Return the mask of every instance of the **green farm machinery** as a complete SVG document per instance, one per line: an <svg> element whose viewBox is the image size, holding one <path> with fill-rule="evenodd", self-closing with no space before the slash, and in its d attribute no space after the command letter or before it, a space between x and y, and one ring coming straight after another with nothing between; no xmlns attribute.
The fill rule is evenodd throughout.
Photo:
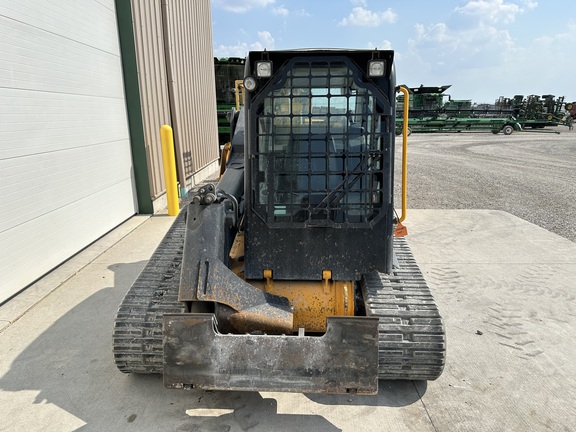
<svg viewBox="0 0 576 432"><path fill-rule="evenodd" d="M455 132L488 130L496 134L502 132L506 135L521 130L521 126L510 112L500 112L473 105L471 100L454 100L445 91L451 86L425 87L421 85L420 87L410 88L409 132ZM396 125L397 135L402 130L403 122L402 118L397 118ZM403 105L403 96L399 95L398 100L399 110Z"/></svg>
<svg viewBox="0 0 576 432"><path fill-rule="evenodd" d="M564 103L564 97L557 98L553 95L532 95L525 97L522 95L516 95L512 98L508 98L500 97L495 104L495 108L501 112L507 112L516 117L523 128L541 129L547 127L552 127L557 126L563 122L564 112L563 113Z"/></svg>
<svg viewBox="0 0 576 432"><path fill-rule="evenodd" d="M232 109L236 107L236 98L235 81L243 79L244 75L245 62L244 58L231 57L229 58L214 58L214 65L216 92L217 108L218 128L219 144L221 147L231 140L231 123L230 114Z"/></svg>

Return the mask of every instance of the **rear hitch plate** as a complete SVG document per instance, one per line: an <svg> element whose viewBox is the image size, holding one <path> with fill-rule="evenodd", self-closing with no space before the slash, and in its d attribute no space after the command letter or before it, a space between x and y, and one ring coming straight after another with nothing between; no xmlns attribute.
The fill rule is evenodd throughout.
<svg viewBox="0 0 576 432"><path fill-rule="evenodd" d="M165 314L164 319L164 385L168 388L186 388L195 387L210 390L278 391L312 393L343 393L376 394L378 389L378 318L364 317L327 317L327 332L321 336L251 335L221 334L217 332L214 314Z"/></svg>

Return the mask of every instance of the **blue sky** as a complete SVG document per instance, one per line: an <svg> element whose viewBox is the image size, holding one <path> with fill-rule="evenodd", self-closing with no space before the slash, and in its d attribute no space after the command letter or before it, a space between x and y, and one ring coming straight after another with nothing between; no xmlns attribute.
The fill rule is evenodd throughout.
<svg viewBox="0 0 576 432"><path fill-rule="evenodd" d="M512 97L517 94L552 94L565 97L570 101L576 101L576 2L570 0L403 0L212 0L213 43L215 57L244 56L250 49L337 48L367 48L394 49L398 84L434 86L452 84L448 92L455 99L471 99L475 102L492 102L500 96Z"/></svg>

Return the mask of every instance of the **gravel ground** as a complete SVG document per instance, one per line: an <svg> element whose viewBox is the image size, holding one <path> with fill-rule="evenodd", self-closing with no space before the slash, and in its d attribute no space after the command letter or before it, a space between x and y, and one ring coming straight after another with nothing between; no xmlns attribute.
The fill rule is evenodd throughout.
<svg viewBox="0 0 576 432"><path fill-rule="evenodd" d="M576 131L568 131L567 127L557 127L561 134L536 132L516 132L511 135L484 133L414 133L409 137L408 166L408 209L493 209L505 211L573 241L576 242ZM396 207L400 208L400 195L397 187L396 194ZM397 152L397 167L400 166L400 152ZM401 146L401 137L396 144Z"/></svg>

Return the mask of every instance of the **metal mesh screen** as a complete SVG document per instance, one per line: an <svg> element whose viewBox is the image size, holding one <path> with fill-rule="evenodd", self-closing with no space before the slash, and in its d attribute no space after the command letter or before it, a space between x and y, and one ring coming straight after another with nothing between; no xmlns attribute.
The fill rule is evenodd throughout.
<svg viewBox="0 0 576 432"><path fill-rule="evenodd" d="M256 213L270 225L279 227L316 225L323 226L349 225L365 226L374 222L383 216L384 189L383 170L387 168L383 161L383 129L386 123L382 107L371 86L359 79L353 65L344 61L295 61L286 70L279 81L263 96L255 107L258 120L256 126L257 144L252 161L252 173L255 177L252 202Z"/></svg>

